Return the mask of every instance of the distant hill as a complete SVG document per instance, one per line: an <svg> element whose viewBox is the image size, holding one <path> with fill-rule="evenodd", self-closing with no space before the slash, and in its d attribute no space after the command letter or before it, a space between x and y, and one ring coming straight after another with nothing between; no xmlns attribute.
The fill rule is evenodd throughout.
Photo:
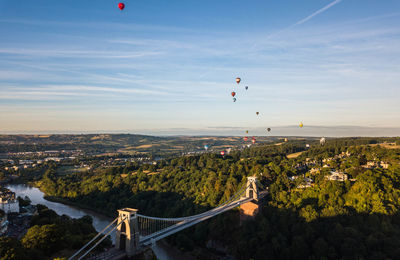
<svg viewBox="0 0 400 260"><path fill-rule="evenodd" d="M148 153L157 156L171 156L180 155L183 153L191 153L204 151L204 146L207 145L210 151L216 151L225 150L231 148L237 149L252 143L250 138L244 142L243 137L233 136L176 136L162 137L145 135L127 134L83 134L79 135L59 134L53 134L51 135L0 135L0 153L31 152L54 150L81 150L87 153L125 153L129 154L140 153ZM282 142L282 137L264 137L256 137L258 143L267 143ZM300 140L304 142L305 138L292 137L291 140ZM309 140L317 140L314 138L306 138Z"/></svg>

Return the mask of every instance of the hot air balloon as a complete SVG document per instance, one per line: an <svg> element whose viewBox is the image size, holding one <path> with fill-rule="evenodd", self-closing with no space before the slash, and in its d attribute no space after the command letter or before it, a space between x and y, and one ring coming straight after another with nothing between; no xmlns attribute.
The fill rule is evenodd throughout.
<svg viewBox="0 0 400 260"><path fill-rule="evenodd" d="M321 146L325 145L326 141L326 140L323 136L320 140L320 145L323 145Z"/></svg>
<svg viewBox="0 0 400 260"><path fill-rule="evenodd" d="M271 128L267 128L267 131L270 132L271 130Z"/></svg>
<svg viewBox="0 0 400 260"><path fill-rule="evenodd" d="M259 115L259 112L256 112L256 115Z"/></svg>
<svg viewBox="0 0 400 260"><path fill-rule="evenodd" d="M236 102L236 98L233 98L233 102Z"/></svg>
<svg viewBox="0 0 400 260"><path fill-rule="evenodd" d="M245 86L245 89L248 90L248 86Z"/></svg>
<svg viewBox="0 0 400 260"><path fill-rule="evenodd" d="M236 93L234 91L232 92L231 93L232 97L235 97Z"/></svg>
<svg viewBox="0 0 400 260"><path fill-rule="evenodd" d="M252 140L253 145L254 144L256 143L256 139L254 137Z"/></svg>
<svg viewBox="0 0 400 260"><path fill-rule="evenodd" d="M221 151L220 153L223 157L225 155L225 151Z"/></svg>
<svg viewBox="0 0 400 260"><path fill-rule="evenodd" d="M299 125L300 127L301 129L303 127L303 123L301 121Z"/></svg>
<svg viewBox="0 0 400 260"><path fill-rule="evenodd" d="M207 151L209 147L208 145L204 145L205 150Z"/></svg>
<svg viewBox="0 0 400 260"><path fill-rule="evenodd" d="M118 3L118 7L121 11L125 8L125 4L123 3Z"/></svg>
<svg viewBox="0 0 400 260"><path fill-rule="evenodd" d="M246 134L250 133L248 132L250 131L246 130Z"/></svg>
<svg viewBox="0 0 400 260"><path fill-rule="evenodd" d="M248 137L243 137L243 140L246 141L248 140Z"/></svg>
<svg viewBox="0 0 400 260"><path fill-rule="evenodd" d="M236 79L236 83L239 84L241 80L241 78L237 77Z"/></svg>

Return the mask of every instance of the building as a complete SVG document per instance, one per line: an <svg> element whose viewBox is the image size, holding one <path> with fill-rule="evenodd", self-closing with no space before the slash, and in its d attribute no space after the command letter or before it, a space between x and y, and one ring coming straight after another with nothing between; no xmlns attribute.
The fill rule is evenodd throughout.
<svg viewBox="0 0 400 260"><path fill-rule="evenodd" d="M16 171L19 171L17 170L22 169L22 167L18 166L13 166L12 168Z"/></svg>
<svg viewBox="0 0 400 260"><path fill-rule="evenodd" d="M312 187L313 185L313 180L310 178L304 177L303 182L299 185L296 187L302 189Z"/></svg>
<svg viewBox="0 0 400 260"><path fill-rule="evenodd" d="M1 188L3 189L0 189L0 209L7 213L10 212L19 212L19 205L15 198L15 193L5 188Z"/></svg>
<svg viewBox="0 0 400 260"><path fill-rule="evenodd" d="M368 161L366 165L362 165L363 168L371 169L380 167L384 169L389 169L387 168L391 165L389 163L382 161L378 162L374 161Z"/></svg>
<svg viewBox="0 0 400 260"><path fill-rule="evenodd" d="M7 201L11 201L15 200L15 193L11 191L8 189L4 188L0 188L0 203L6 203Z"/></svg>
<svg viewBox="0 0 400 260"><path fill-rule="evenodd" d="M329 175L325 176L325 179L332 181L346 181L348 178L347 174L346 174L339 172L335 171L331 171Z"/></svg>
<svg viewBox="0 0 400 260"><path fill-rule="evenodd" d="M7 215L5 213L2 217L0 214L0 236L2 236L6 234L8 227Z"/></svg>
<svg viewBox="0 0 400 260"><path fill-rule="evenodd" d="M27 165L32 164L34 163L30 160L19 160L19 164L22 165Z"/></svg>
<svg viewBox="0 0 400 260"><path fill-rule="evenodd" d="M47 157L49 158L45 158L45 162L50 161L60 162L62 159L63 158L55 157Z"/></svg>
<svg viewBox="0 0 400 260"><path fill-rule="evenodd" d="M386 162L382 161L379 163L382 168L387 169L389 168L390 164Z"/></svg>
<svg viewBox="0 0 400 260"><path fill-rule="evenodd" d="M311 168L310 170L310 174L314 174L312 175L319 173L320 172L320 168Z"/></svg>
<svg viewBox="0 0 400 260"><path fill-rule="evenodd" d="M288 178L292 181L296 180L300 178L302 179L302 183L297 186L297 188L303 189L304 188L308 188L313 186L313 180L310 178L302 176L292 176Z"/></svg>
<svg viewBox="0 0 400 260"><path fill-rule="evenodd" d="M374 161L368 161L366 165L368 169L369 168L374 168L378 166L378 164Z"/></svg>

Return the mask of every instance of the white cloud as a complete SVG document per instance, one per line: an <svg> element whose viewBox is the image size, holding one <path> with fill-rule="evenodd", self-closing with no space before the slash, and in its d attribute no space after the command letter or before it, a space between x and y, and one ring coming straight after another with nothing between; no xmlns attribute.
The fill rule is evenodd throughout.
<svg viewBox="0 0 400 260"><path fill-rule="evenodd" d="M135 52L125 51L102 51L80 50L54 49L48 48L35 49L31 49L19 48L21 49L13 48L0 48L0 54L7 55L31 56L48 57L78 58L108 59L126 59L139 58L147 56L155 56L160 55L163 53L153 51L145 52L139 51Z"/></svg>

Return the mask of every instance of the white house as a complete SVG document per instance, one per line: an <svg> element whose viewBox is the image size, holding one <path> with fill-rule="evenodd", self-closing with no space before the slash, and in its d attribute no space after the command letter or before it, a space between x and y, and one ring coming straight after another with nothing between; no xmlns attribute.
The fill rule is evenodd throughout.
<svg viewBox="0 0 400 260"><path fill-rule="evenodd" d="M349 178L348 177L346 174L339 172L335 171L331 171L330 174L330 175L325 176L325 178L331 181L345 181Z"/></svg>

